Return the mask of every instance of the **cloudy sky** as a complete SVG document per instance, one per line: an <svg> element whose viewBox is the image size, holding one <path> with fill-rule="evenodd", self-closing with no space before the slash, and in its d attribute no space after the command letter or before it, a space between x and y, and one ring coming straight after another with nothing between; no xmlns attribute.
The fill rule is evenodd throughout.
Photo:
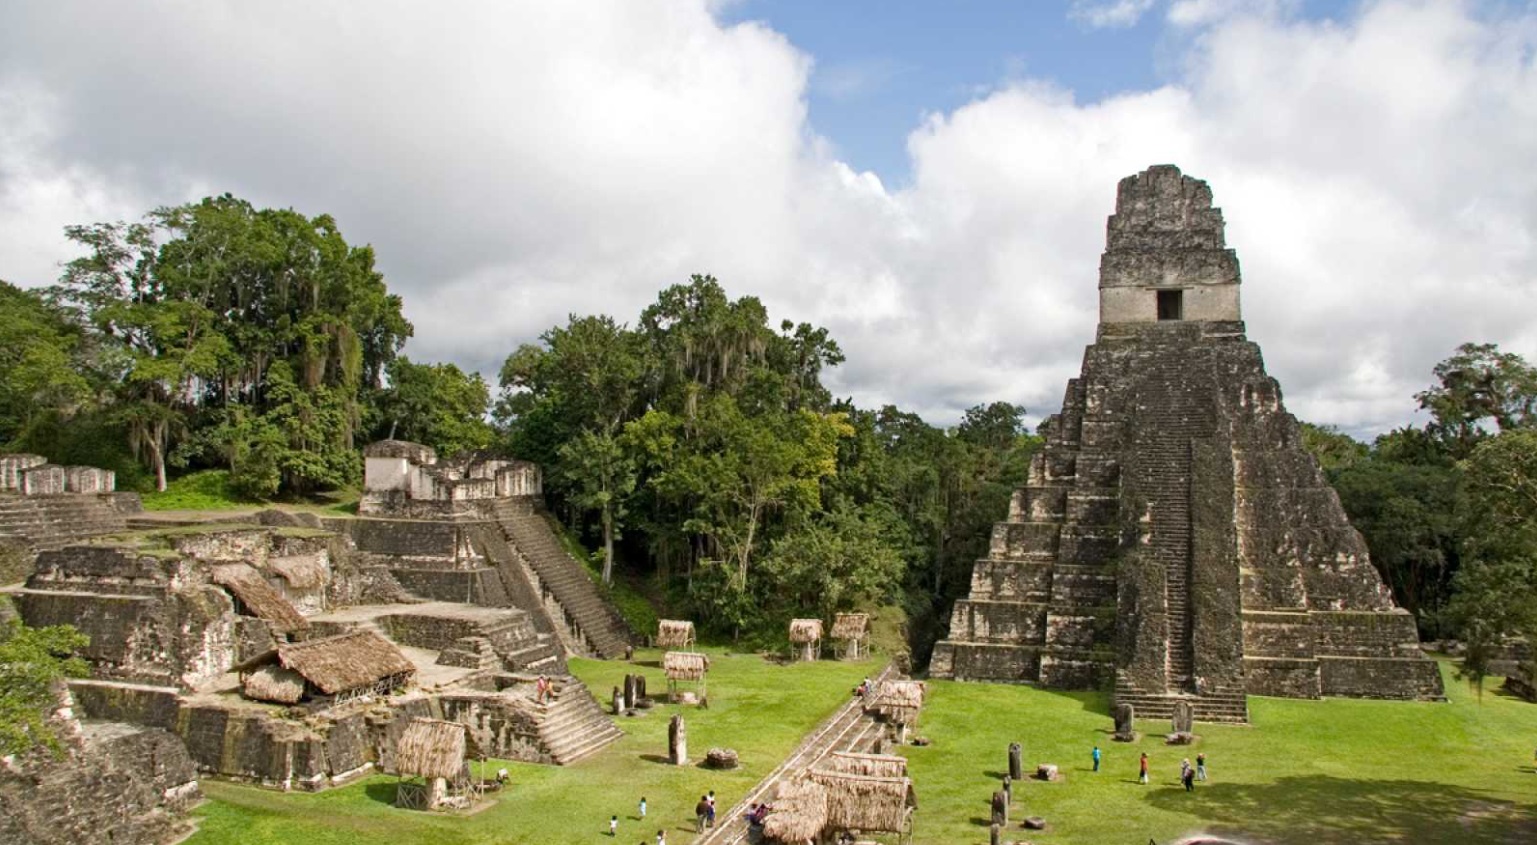
<svg viewBox="0 0 1537 845"><path fill-rule="evenodd" d="M945 424L971 405L1005 398L1039 415L1054 411L1094 332L1098 255L1119 178L1166 161L1211 184L1244 270L1244 315L1296 415L1366 436L1409 421L1432 366L1465 340L1490 341L1537 359L1537 7L1527 0L976 0L964 3L685 0L411 3L8 0L0 10L0 277L25 286L49 284L72 253L61 231L69 223L135 218L150 208L228 191L261 204L335 215L350 242L371 243L417 330L407 354L494 373L505 354L571 314L603 312L630 322L661 288L701 271L717 275L733 295L757 294L779 318L828 325L849 359L832 377L835 391L868 406L891 402Z"/></svg>

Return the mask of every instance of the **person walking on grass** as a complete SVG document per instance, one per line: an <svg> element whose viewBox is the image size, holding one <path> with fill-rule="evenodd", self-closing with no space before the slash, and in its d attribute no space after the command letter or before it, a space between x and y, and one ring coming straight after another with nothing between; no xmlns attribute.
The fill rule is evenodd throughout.
<svg viewBox="0 0 1537 845"><path fill-rule="evenodd" d="M612 838L617 838L617 834L618 820L617 815L612 815L609 824L609 833Z"/></svg>
<svg viewBox="0 0 1537 845"><path fill-rule="evenodd" d="M1100 748L1095 744L1091 754L1094 772L1098 772L1100 768L1102 756Z"/></svg>
<svg viewBox="0 0 1537 845"><path fill-rule="evenodd" d="M638 807L639 819L644 820L647 813L647 799L643 796L639 800Z"/></svg>
<svg viewBox="0 0 1537 845"><path fill-rule="evenodd" d="M1196 763L1196 769L1195 776L1197 780L1203 781L1207 781L1206 762L1206 758L1204 752L1197 754Z"/></svg>
<svg viewBox="0 0 1537 845"><path fill-rule="evenodd" d="M713 828L715 824L716 816L716 800L715 793L711 789L706 797L708 805L707 826Z"/></svg>
<svg viewBox="0 0 1537 845"><path fill-rule="evenodd" d="M665 830L659 829L656 835L655 845L666 845L666 837Z"/></svg>
<svg viewBox="0 0 1537 845"><path fill-rule="evenodd" d="M1139 765L1139 783L1143 784L1147 784L1149 779L1149 757L1144 751L1140 756Z"/></svg>
<svg viewBox="0 0 1537 845"><path fill-rule="evenodd" d="M1190 765L1188 758L1182 761L1181 781L1184 787L1187 792L1192 792L1194 788L1195 769Z"/></svg>
<svg viewBox="0 0 1537 845"><path fill-rule="evenodd" d="M703 833L709 813L709 805L706 796L702 795L694 810L696 815L696 833Z"/></svg>

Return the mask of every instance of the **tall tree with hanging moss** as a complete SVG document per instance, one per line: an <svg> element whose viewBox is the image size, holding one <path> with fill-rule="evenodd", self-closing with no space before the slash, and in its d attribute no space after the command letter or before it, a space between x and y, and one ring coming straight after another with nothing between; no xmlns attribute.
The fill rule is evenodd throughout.
<svg viewBox="0 0 1537 845"><path fill-rule="evenodd" d="M398 297L388 293L370 247L350 247L329 215L310 218L290 209L257 209L248 202L226 195L151 212L142 222L71 226L65 231L86 253L69 263L51 298L62 306L76 309L104 347L115 351L121 374L117 404L128 440L154 470L163 490L167 463L176 461L229 466L235 486L252 495L269 496L281 489L300 492L347 483L358 474L354 440L361 430L360 391L381 386L382 375L411 333Z"/></svg>

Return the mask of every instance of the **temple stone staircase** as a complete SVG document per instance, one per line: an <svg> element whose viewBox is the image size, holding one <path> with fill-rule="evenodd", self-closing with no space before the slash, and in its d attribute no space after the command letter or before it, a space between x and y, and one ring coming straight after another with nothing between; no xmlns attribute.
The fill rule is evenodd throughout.
<svg viewBox="0 0 1537 845"><path fill-rule="evenodd" d="M552 700L535 706L541 710L538 728L540 739L556 764L565 765L587 757L623 736L623 732L603 712L601 706L585 685L574 676L556 680L555 694Z"/></svg>
<svg viewBox="0 0 1537 845"><path fill-rule="evenodd" d="M564 616L564 624L592 654L607 659L621 658L630 644L630 632L608 601L602 596L583 566L565 551L541 512L530 502L515 500L499 500L495 506L496 519L513 550L527 565L537 579L540 592L554 599Z"/></svg>
<svg viewBox="0 0 1537 845"><path fill-rule="evenodd" d="M1171 720L1175 703L1182 700L1187 701L1192 705L1195 721L1244 724L1248 723L1247 700L1242 690L1217 689L1203 691L1201 695L1185 694L1167 694L1145 693L1121 678L1118 673L1114 694L1114 702L1133 705L1136 719L1150 719Z"/></svg>
<svg viewBox="0 0 1537 845"><path fill-rule="evenodd" d="M23 541L36 550L55 549L91 537L123 532L128 529L127 516L139 510L138 499L135 494L68 494L41 496L25 496L0 494L0 537Z"/></svg>

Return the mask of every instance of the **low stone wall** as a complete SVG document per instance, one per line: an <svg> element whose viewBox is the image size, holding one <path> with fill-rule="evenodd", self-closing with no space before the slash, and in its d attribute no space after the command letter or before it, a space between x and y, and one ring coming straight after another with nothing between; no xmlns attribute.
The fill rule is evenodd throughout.
<svg viewBox="0 0 1537 845"><path fill-rule="evenodd" d="M1311 615L1304 612L1291 613L1271 612L1244 612L1242 616L1242 630L1244 654L1248 657L1290 658L1304 660L1312 658L1316 652L1315 629Z"/></svg>
<svg viewBox="0 0 1537 845"><path fill-rule="evenodd" d="M444 719L467 725L476 748L489 757L539 763L554 763L547 748L543 747L536 718L523 704L523 700L492 694L454 694L440 696L439 701Z"/></svg>
<svg viewBox="0 0 1537 845"><path fill-rule="evenodd" d="M1311 659L1279 658L1265 658L1246 656L1243 663L1245 690L1248 694L1295 698L1320 698L1320 675L1318 661Z"/></svg>
<svg viewBox="0 0 1537 845"><path fill-rule="evenodd" d="M68 684L76 706L76 715L95 720L119 722L171 730L175 730L180 703L175 688L88 680L75 680Z"/></svg>
<svg viewBox="0 0 1537 845"><path fill-rule="evenodd" d="M1048 597L1051 586L1051 561L1032 562L985 560L976 561L973 570L970 598L974 600L987 600L1040 601Z"/></svg>
<svg viewBox="0 0 1537 845"><path fill-rule="evenodd" d="M1409 658L1421 657L1417 629L1414 619L1407 611L1397 610L1388 612L1315 612L1310 615L1313 624L1319 655L1347 657L1390 656Z"/></svg>
<svg viewBox="0 0 1537 845"><path fill-rule="evenodd" d="M1034 682L1039 676L1041 646L1029 646L969 643L956 641L942 641L937 644L931 662L930 671L933 676L984 680L996 682Z"/></svg>
<svg viewBox="0 0 1537 845"><path fill-rule="evenodd" d="M389 569L395 580L407 591L422 598L487 606L505 606L508 602L499 573L495 569L480 567L469 569L426 569L412 567Z"/></svg>
<svg viewBox="0 0 1537 845"><path fill-rule="evenodd" d="M1322 695L1385 699L1443 699L1444 695L1437 662L1422 657L1408 658L1319 657L1319 661Z"/></svg>
<svg viewBox="0 0 1537 845"><path fill-rule="evenodd" d="M1045 634L1047 605L1043 603L1029 603L1002 601L959 600L954 605L949 633L952 639L987 643L1042 642Z"/></svg>

